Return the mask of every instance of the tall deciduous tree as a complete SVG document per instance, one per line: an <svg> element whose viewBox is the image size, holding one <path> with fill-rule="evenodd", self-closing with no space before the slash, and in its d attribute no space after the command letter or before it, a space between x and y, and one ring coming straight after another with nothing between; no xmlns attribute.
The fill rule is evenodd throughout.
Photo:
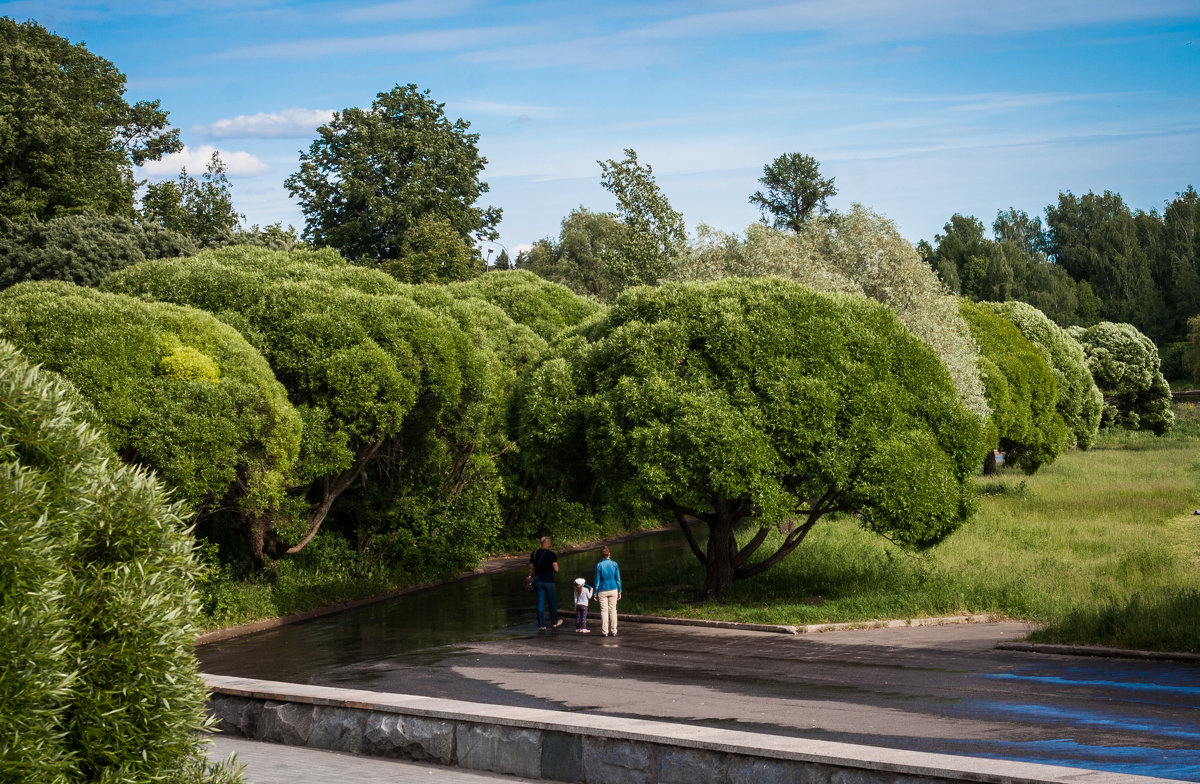
<svg viewBox="0 0 1200 784"><path fill-rule="evenodd" d="M770 218L775 228L797 231L815 214L822 215L829 214L828 200L837 194L833 177L821 177L818 161L813 157L798 153L790 153L779 156L771 163L763 167L763 176L759 181L766 189L757 191L748 198L750 202L757 205L762 210L764 219Z"/></svg>
<svg viewBox="0 0 1200 784"><path fill-rule="evenodd" d="M299 197L306 221L305 237L317 245L335 248L348 258L381 261L401 258L411 231L430 216L446 220L465 243L475 239L496 239L501 212L498 208L475 206L489 186L478 178L487 162L477 149L478 134L468 132L470 124L460 118L451 123L438 103L411 83L377 95L370 109L348 108L318 129L319 137L301 157L301 168L284 181L291 195Z"/></svg>
<svg viewBox="0 0 1200 784"><path fill-rule="evenodd" d="M1167 205L1160 220L1155 213L1138 213L1137 217L1142 245L1147 249L1155 282L1163 297L1168 311L1168 334L1175 339L1181 339L1189 334L1188 319L1200 312L1200 194L1190 186Z"/></svg>
<svg viewBox="0 0 1200 784"><path fill-rule="evenodd" d="M128 104L124 98L126 77L109 61L88 51L82 44L74 44L31 21L22 23L0 16L0 179L0 216L16 219L35 217L42 219L80 212L133 216L135 183L132 167L182 148L177 131L167 127L167 115L156 100Z"/></svg>
<svg viewBox="0 0 1200 784"><path fill-rule="evenodd" d="M883 306L859 297L821 294L795 282L771 278L670 284L628 290L606 311L558 340L542 363L519 382L515 406L522 452L532 472L564 483L582 497L647 504L682 527L698 559L706 565L705 594L720 595L736 580L763 572L794 551L823 516L835 512L855 513L864 527L905 546L922 547L944 538L970 514L974 496L970 478L980 456L981 422L960 404L943 364ZM793 525L772 554L759 553L773 527ZM708 545L702 549L691 530L698 520L708 525ZM734 536L745 529L755 532L742 547Z"/></svg>
<svg viewBox="0 0 1200 784"><path fill-rule="evenodd" d="M1047 240L1039 219L1011 208L998 214L993 224L994 240L984 237L984 224L973 216L953 215L931 244L923 240L918 247L921 255L950 289L974 301L1002 302L1016 300L1028 303L1040 309L1062 326L1094 323L1099 317L1100 304L1087 281L1076 282L1061 266L1051 263L1046 256Z"/></svg>
<svg viewBox="0 0 1200 784"><path fill-rule="evenodd" d="M557 242L549 238L539 240L520 260L520 267L581 294L586 294L603 301L609 300L620 290L611 275L618 266L617 255L623 252L626 230L622 221L613 213L592 211L580 206L563 219Z"/></svg>
<svg viewBox="0 0 1200 784"><path fill-rule="evenodd" d="M678 255L685 247L686 231L682 214L673 208L655 181L651 165L639 163L636 151L626 148L624 160L597 161L602 171L601 185L617 198L617 213L624 226L618 252L607 264L607 275L613 295L628 287L638 285L655 285L672 271Z"/></svg>
<svg viewBox="0 0 1200 784"><path fill-rule="evenodd" d="M232 206L231 186L225 173L227 168L218 153L214 151L204 173L198 178L189 175L185 167L176 180L150 184L141 200L143 216L146 220L190 237L203 247L210 247L233 239L233 235L243 217Z"/></svg>
<svg viewBox="0 0 1200 784"><path fill-rule="evenodd" d="M1046 207L1049 250L1056 263L1076 280L1087 281L1103 304L1101 316L1109 321L1131 323L1141 331L1160 339L1167 333L1166 314L1161 295L1153 281L1148 257L1139 242L1137 220L1119 194L1106 191L1102 194L1088 193L1080 198L1068 192L1060 194L1058 204Z"/></svg>

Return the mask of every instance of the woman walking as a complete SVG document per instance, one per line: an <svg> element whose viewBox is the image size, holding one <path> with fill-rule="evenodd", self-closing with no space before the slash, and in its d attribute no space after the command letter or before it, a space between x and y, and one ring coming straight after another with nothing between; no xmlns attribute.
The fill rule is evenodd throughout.
<svg viewBox="0 0 1200 784"><path fill-rule="evenodd" d="M617 636L617 603L621 596L622 590L620 572L617 562L613 561L608 547L604 546L601 551L602 559L597 563L593 583L595 593L600 605L602 636Z"/></svg>

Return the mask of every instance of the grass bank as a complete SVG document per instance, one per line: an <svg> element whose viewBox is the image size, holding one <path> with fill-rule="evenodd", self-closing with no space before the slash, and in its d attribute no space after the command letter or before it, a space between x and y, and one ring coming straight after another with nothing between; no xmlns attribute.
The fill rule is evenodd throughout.
<svg viewBox="0 0 1200 784"><path fill-rule="evenodd" d="M651 575L640 575L627 589L622 611L767 623L802 624L992 612L1048 625L1039 639L1155 649L1200 650L1200 516L1190 514L1200 506L1200 411L1194 406L1179 406L1177 431L1165 437L1126 432L1106 433L1092 450L1069 452L1031 477L1005 469L999 476L977 479L982 508L972 520L935 549L919 556L908 555L844 518L820 524L791 557L757 578L740 582L721 600L700 601L701 567L693 558L681 557Z"/></svg>

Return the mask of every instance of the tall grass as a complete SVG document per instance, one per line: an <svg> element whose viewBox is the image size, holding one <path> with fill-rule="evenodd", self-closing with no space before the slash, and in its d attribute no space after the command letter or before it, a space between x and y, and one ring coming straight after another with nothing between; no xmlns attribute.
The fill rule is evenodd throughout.
<svg viewBox="0 0 1200 784"><path fill-rule="evenodd" d="M1157 611L1192 618L1190 635L1164 632L1159 644L1142 632L1136 647L1200 649L1200 542L1200 517L1190 514L1200 503L1197 460L1200 443L1200 413L1195 406L1179 406L1177 431L1165 437L1122 431L1106 432L1092 450L1069 452L1031 477L1004 469L998 476L976 479L982 507L973 519L948 539L922 556L908 555L844 518L823 522L789 558L759 577L735 583L734 589L720 600L701 601L696 592L702 581L701 566L689 555L666 565L657 573L633 578L621 607L625 611L772 623L801 624L989 612L1050 625L1043 638L1053 639L1069 620L1072 640L1122 645L1108 630L1135 626L1115 620L1123 613L1144 618ZM1152 630L1155 623L1138 623Z"/></svg>

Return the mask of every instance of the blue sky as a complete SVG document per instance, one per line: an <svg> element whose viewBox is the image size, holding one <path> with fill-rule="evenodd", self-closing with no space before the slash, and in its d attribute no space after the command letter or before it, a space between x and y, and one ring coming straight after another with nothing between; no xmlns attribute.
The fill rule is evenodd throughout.
<svg viewBox="0 0 1200 784"><path fill-rule="evenodd" d="M30 19L114 62L128 77L128 100L159 98L188 147L187 153L142 172L155 180L175 175L183 162L197 174L215 147L228 164L235 206L252 223L303 224L303 215L281 185L332 110L369 105L377 93L414 82L479 132L490 192L480 201L503 208L500 242L512 250L558 231L560 221L573 207L612 210L596 161L634 147L687 223L740 232L759 215L748 201L765 164L784 152L811 154L840 189L834 206L861 202L895 220L909 240L932 239L952 213L974 214L989 225L998 210L1012 206L1037 215L1063 191L1117 190L1134 209L1156 209L1191 184L1200 187L1200 4L1195 0L1006 1L952 0L828 0L785 3L696 0L684 2L479 2L468 0L373 2L287 2L268 0L132 0L128 2L0 1L0 15Z"/></svg>

